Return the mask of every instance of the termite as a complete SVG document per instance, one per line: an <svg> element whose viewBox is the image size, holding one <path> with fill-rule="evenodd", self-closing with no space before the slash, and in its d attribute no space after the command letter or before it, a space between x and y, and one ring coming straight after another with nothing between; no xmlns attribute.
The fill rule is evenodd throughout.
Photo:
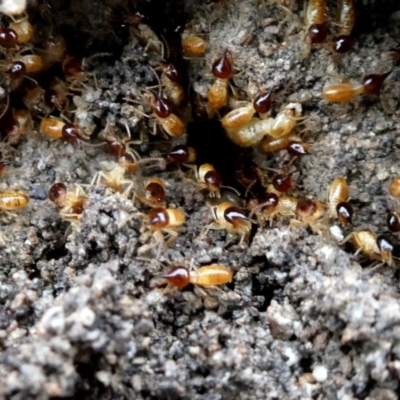
<svg viewBox="0 0 400 400"><path fill-rule="evenodd" d="M259 113L264 115L270 111L271 105L271 100L273 89L271 89L266 93L262 93L255 98L253 102L248 103L246 106L240 107L231 111L222 118L221 122L222 126L226 129L236 129L240 127L251 120L255 113Z"/></svg>
<svg viewBox="0 0 400 400"><path fill-rule="evenodd" d="M322 92L322 96L326 101L333 102L345 102L349 101L362 94L367 95L375 95L379 93L381 89L386 78L390 75L392 71L390 71L383 74L373 74L365 76L363 80L361 85L354 85L350 83L344 83L329 85L324 87Z"/></svg>
<svg viewBox="0 0 400 400"><path fill-rule="evenodd" d="M355 4L354 0L341 0L340 8L338 36L334 38L334 51L338 53L343 53L347 52L351 49L352 45L352 33L355 23L356 17L356 13Z"/></svg>
<svg viewBox="0 0 400 400"><path fill-rule="evenodd" d="M162 278L166 279L168 283L180 289L185 287L190 284L198 285L204 287L209 287L217 285L222 285L232 281L233 273L229 268L219 264L210 264L212 265L203 266L194 271L189 271L189 269L184 266L177 266L173 268L166 274L157 276L157 278Z"/></svg>
<svg viewBox="0 0 400 400"><path fill-rule="evenodd" d="M212 72L215 78L216 78L207 95L208 103L211 109L218 110L225 106L227 102L228 96L228 92L229 78L231 78L233 74L231 59L228 51L225 51L224 55L220 58L215 61L212 66Z"/></svg>

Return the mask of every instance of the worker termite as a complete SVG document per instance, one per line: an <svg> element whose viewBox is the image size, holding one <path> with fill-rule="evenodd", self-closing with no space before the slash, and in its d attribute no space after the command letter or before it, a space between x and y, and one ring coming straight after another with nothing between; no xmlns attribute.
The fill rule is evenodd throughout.
<svg viewBox="0 0 400 400"><path fill-rule="evenodd" d="M184 90L180 83L184 77L184 73L182 69L178 64L170 62L171 63L163 64L158 68L155 69L163 71L160 80L154 69L150 67L153 71L155 75L158 82L158 85L154 87L150 87L149 89L158 87L162 86L164 96L170 100L176 108L180 107L186 98Z"/></svg>
<svg viewBox="0 0 400 400"><path fill-rule="evenodd" d="M148 237L152 237L155 242L142 246L139 250L140 254L146 252L158 245L157 259L160 256L162 248L164 244L169 245L178 237L182 225L187 221L184 213L181 209L163 208L159 208L153 208L146 217L146 222L142 228L143 236L143 240L147 241Z"/></svg>
<svg viewBox="0 0 400 400"><path fill-rule="evenodd" d="M250 147L255 145L260 142L263 137L268 135L275 139L289 134L293 130L300 119L301 119L302 107L300 103L290 103L280 112L279 112L275 118L269 118L262 120L257 118L253 118L238 129L228 129L227 132L228 137L232 140L232 142L241 147Z"/></svg>
<svg viewBox="0 0 400 400"><path fill-rule="evenodd" d="M302 143L302 141L300 137L299 136L290 134L279 138L266 137L261 141L260 146L260 150L264 153L274 152L287 149L290 143L293 142Z"/></svg>
<svg viewBox="0 0 400 400"><path fill-rule="evenodd" d="M44 96L45 101L48 106L61 112L68 104L68 94L69 94L67 86L65 82L55 77L51 82L49 86L46 90Z"/></svg>
<svg viewBox="0 0 400 400"><path fill-rule="evenodd" d="M34 28L27 18L26 17L19 20L10 23L8 27L8 29L10 29L14 31L17 35L17 43L19 44L23 44L29 42L32 38L34 34Z"/></svg>
<svg viewBox="0 0 400 400"><path fill-rule="evenodd" d="M16 217L16 215L10 212L12 211L24 208L28 205L29 201L29 195L22 191L8 190L0 193L0 210L4 211L11 216Z"/></svg>
<svg viewBox="0 0 400 400"><path fill-rule="evenodd" d="M31 81L31 82L27 81L17 92L21 91L22 101L32 114L33 116L38 115L49 115L52 111L50 107L46 104L45 99L45 91L42 87L35 83Z"/></svg>
<svg viewBox="0 0 400 400"><path fill-rule="evenodd" d="M227 186L222 185L222 178L220 174L216 171L213 165L209 164L202 164L194 169L196 181L200 189L206 189L209 193L209 197L220 197L220 188L227 188L240 195L234 188Z"/></svg>
<svg viewBox="0 0 400 400"><path fill-rule="evenodd" d="M312 45L316 44L320 44L324 42L327 38L328 32L326 25L327 14L325 0L308 0L308 4L305 13L305 22L307 29L307 38L308 36L307 50L306 54L303 55L302 58L306 56L310 53Z"/></svg>
<svg viewBox="0 0 400 400"><path fill-rule="evenodd" d="M212 66L212 73L216 79L207 94L208 104L212 110L218 110L225 106L227 102L228 98L228 90L229 80L233 75L233 71L232 67L231 58L229 52L225 51L224 55L220 58L215 61Z"/></svg>
<svg viewBox="0 0 400 400"><path fill-rule="evenodd" d="M219 264L210 264L212 265L203 266L193 272L184 266L177 266L172 268L168 273L157 276L157 278L161 278L166 279L168 283L180 289L185 287L190 284L198 285L204 287L209 287L217 285L222 285L231 282L233 277L233 272L228 268Z"/></svg>
<svg viewBox="0 0 400 400"><path fill-rule="evenodd" d="M79 185L75 184L73 190L68 191L64 183L61 182L53 184L49 190L48 196L50 200L59 206L62 207L60 211L60 215L62 219L68 221L73 222L77 222L82 216L84 209L88 202L88 198L82 187Z"/></svg>
<svg viewBox="0 0 400 400"><path fill-rule="evenodd" d="M367 95L375 95L379 93L381 89L386 78L390 75L392 71L390 71L383 74L373 74L365 76L362 81L361 85L354 86L353 84L349 83L342 83L330 85L324 87L322 92L322 96L326 101L333 102L345 102L349 101L358 96L362 94Z"/></svg>
<svg viewBox="0 0 400 400"><path fill-rule="evenodd" d="M41 55L43 62L45 68L48 68L52 66L57 63L61 63L65 58L67 50L65 39L60 35L52 36L45 39L43 49L38 50L38 53Z"/></svg>
<svg viewBox="0 0 400 400"><path fill-rule="evenodd" d="M151 107L153 111L156 116L158 122L161 127L169 136L174 137L178 137L182 135L185 131L185 126L178 116L173 113L173 107L169 99L158 96L156 93L153 93L153 98L151 102Z"/></svg>
<svg viewBox="0 0 400 400"><path fill-rule="evenodd" d="M74 143L81 139L87 140L88 138L82 131L79 127L73 124L60 120L53 118L43 118L40 124L40 132L53 139L63 139L67 142Z"/></svg>
<svg viewBox="0 0 400 400"><path fill-rule="evenodd" d="M251 120L255 113L260 113L258 114L264 115L270 111L271 105L273 89L270 89L267 93L263 93L259 95L255 98L253 102L248 103L246 106L240 107L231 111L222 118L221 122L222 126L226 129L235 129L240 127Z"/></svg>
<svg viewBox="0 0 400 400"><path fill-rule="evenodd" d="M85 82L92 74L86 70L91 61L97 58L102 57L109 57L111 53L98 53L89 57L81 59L66 55L62 61L62 70L65 76L66 81L69 83L69 89L73 91L79 91L85 86Z"/></svg>
<svg viewBox="0 0 400 400"><path fill-rule="evenodd" d="M355 23L356 17L356 13L355 4L354 0L341 0L340 7L338 36L334 38L334 51L338 53L343 53L347 52L351 49L352 45L352 33Z"/></svg>
<svg viewBox="0 0 400 400"><path fill-rule="evenodd" d="M213 196L220 197L220 190L222 183L222 178L220 175L211 164L203 164L195 169L195 175L197 182L201 188L207 189L209 191L210 197L215 197Z"/></svg>
<svg viewBox="0 0 400 400"><path fill-rule="evenodd" d="M43 68L43 62L41 56L34 54L24 54L26 55L22 55L15 57L15 61L17 61L23 63L25 67L25 72L28 74L40 72Z"/></svg>
<svg viewBox="0 0 400 400"><path fill-rule="evenodd" d="M141 202L153 208L161 208L165 207L165 199L166 195L165 186L164 182L159 178L147 178L142 184L142 188L136 191L135 194Z"/></svg>
<svg viewBox="0 0 400 400"><path fill-rule="evenodd" d="M235 206L230 202L225 202L211 207L212 214L214 221L206 227L202 235L205 237L210 229L217 230L225 230L234 237L236 236L240 236L240 240L239 245L242 245L243 243L248 241L251 230L252 222L246 214L244 210Z"/></svg>
<svg viewBox="0 0 400 400"><path fill-rule="evenodd" d="M329 190L328 200L329 204L329 213L331 218L338 218L341 224L345 226L352 223L353 210L352 206L348 202L348 187L346 179L342 177L336 177L332 183Z"/></svg>
<svg viewBox="0 0 400 400"><path fill-rule="evenodd" d="M103 185L110 189L122 194L122 196L127 197L131 190L134 182L130 179L125 178L126 169L120 166L121 165L117 165L110 171L98 171L94 176L90 185L91 186L96 186Z"/></svg>
<svg viewBox="0 0 400 400"><path fill-rule="evenodd" d="M32 120L29 111L25 109L13 109L11 112L6 114L2 119L2 130L5 136L7 143L11 145L19 142L21 136L27 133L27 131L31 128L32 124Z"/></svg>
<svg viewBox="0 0 400 400"><path fill-rule="evenodd" d="M198 36L194 35L187 35L182 38L182 48L185 55L191 57L197 57L202 56L205 52L207 48L207 42L202 38Z"/></svg>
<svg viewBox="0 0 400 400"><path fill-rule="evenodd" d="M274 216L279 213L278 208L280 201L279 196L275 193L265 193L262 198L257 201L253 201L249 202L249 206L250 210L249 218L252 218L255 214L260 227L267 219L270 223ZM292 215L295 215L294 210ZM295 211L296 206L294 206Z"/></svg>
<svg viewBox="0 0 400 400"><path fill-rule="evenodd" d="M366 255L374 260L381 261L391 266L392 260L392 253L386 245L380 240L380 246L378 246L377 238L376 234L369 230L364 231L354 231L347 236L340 244L342 245L352 239L352 241L356 249L357 249L355 255L359 254L360 251L366 254ZM381 247L383 250L382 252Z"/></svg>
<svg viewBox="0 0 400 400"><path fill-rule="evenodd" d="M326 221L322 218L324 214L325 208L324 204L318 201L309 199L302 199L298 200L296 208L296 214L297 220L291 220L290 225L292 227L298 227L309 226L312 230L318 234L323 235L327 234L328 227Z"/></svg>

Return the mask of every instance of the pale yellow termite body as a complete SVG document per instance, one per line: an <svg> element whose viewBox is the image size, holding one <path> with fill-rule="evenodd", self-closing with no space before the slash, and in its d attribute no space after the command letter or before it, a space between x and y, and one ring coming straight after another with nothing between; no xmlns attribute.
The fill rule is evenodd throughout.
<svg viewBox="0 0 400 400"><path fill-rule="evenodd" d="M228 283L232 281L233 274L231 270L223 265L215 264L204 266L194 271L190 271L190 283L201 286L205 287L224 284Z"/></svg>

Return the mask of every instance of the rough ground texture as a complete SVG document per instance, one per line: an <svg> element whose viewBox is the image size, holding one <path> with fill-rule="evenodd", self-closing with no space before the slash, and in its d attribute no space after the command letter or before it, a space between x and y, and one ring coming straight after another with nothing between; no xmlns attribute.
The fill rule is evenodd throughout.
<svg viewBox="0 0 400 400"><path fill-rule="evenodd" d="M0 189L24 189L32 195L29 207L18 212L17 219L2 215L0 266L0 398L23 399L77 398L87 399L397 399L400 394L400 296L397 270L386 266L373 271L363 256L354 257L352 247L342 249L333 239L319 236L306 229L290 230L287 220L276 220L271 227L257 230L248 247L240 248L235 241L226 247L227 233L211 231L206 239L200 237L202 228L212 220L206 197L172 167L165 171L144 170L143 174L159 176L166 181L169 207L183 207L188 220L176 242L161 254L161 263L137 258L144 243L140 213L149 210L100 186L88 188L89 202L78 225L61 221L58 208L47 199L48 187L59 180L71 187L75 183L89 184L96 171L112 168L113 158L101 146L75 145L50 140L35 130L21 140L0 183ZM326 190L335 176L347 176L355 210L354 227L345 230L369 228L378 234L385 233L385 214L388 183L400 170L398 151L400 124L400 67L395 67L379 97L360 97L348 104L329 104L320 98L323 85L340 80L343 75L357 84L364 74L385 72L393 66L388 50L398 45L400 13L389 0L359 10L369 17L384 10L382 18L361 20L352 53L334 60L328 46L316 49L301 62L298 55L304 50L301 4L286 4L293 13L287 15L278 5L267 2L230 0L217 3L191 2L168 5L165 10L173 16L180 10L187 12L193 33L205 33L209 46L204 60L189 60L189 75L197 92L205 94L213 79L208 76L211 63L229 48L237 71L245 71L233 80L237 88L251 96L275 84L278 89L273 103L274 113L290 101L302 102L305 116L306 139L313 145L311 154L294 163L297 183L294 194L326 201ZM81 123L102 130L108 121L122 137L126 122L134 139L144 136L143 144L134 148L141 156L158 155L170 149L172 141L150 136L153 124L136 111L150 112L144 88L156 82L149 66L157 67L161 56L151 47L146 54L135 34L125 41L110 22L114 16L135 11L134 4L109 7L112 2L72 1L66 5L54 0L51 4L64 33L70 35L70 52L121 50L116 56L94 62L95 85L91 78L82 93ZM189 263L193 259L195 267L215 262L229 266L235 273L233 282L220 290L204 290L191 286L181 291L166 290L164 282L152 278L168 269L171 263ZM200 126L190 124L189 141L200 144L202 160L218 164L218 155L225 154L223 161L233 168L238 149L218 147L220 142ZM288 159L287 155L261 156L255 150L246 155L265 167L278 168ZM45 25L47 11L31 13ZM224 176L231 184L232 176L228 170ZM94 132L92 143L101 143ZM152 251L140 256L154 258Z"/></svg>

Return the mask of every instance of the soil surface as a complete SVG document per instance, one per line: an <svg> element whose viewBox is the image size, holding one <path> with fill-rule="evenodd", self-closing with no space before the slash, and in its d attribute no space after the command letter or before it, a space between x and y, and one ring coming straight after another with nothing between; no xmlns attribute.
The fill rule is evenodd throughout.
<svg viewBox="0 0 400 400"><path fill-rule="evenodd" d="M50 28L66 37L69 55L86 58L85 77L77 80L66 116L79 124L91 140L74 143L51 139L38 130L45 112L33 114L33 126L10 148L6 141L1 147L3 158L8 161L0 180L0 190L23 190L30 194L29 207L1 215L0 253L0 397L11 399L49 399L58 398L103 399L397 399L400 395L400 300L398 264L374 267L372 259L348 245L340 246L337 241L354 231L369 229L377 235L387 235L397 247L398 239L386 229L386 208L397 206L387 193L391 180L400 173L400 69L390 52L400 41L400 10L391 0L360 6L352 51L340 57L332 53L332 37L336 31L334 2L328 4L331 31L326 44L314 47L306 57L305 30L302 4L288 1L244 1L143 3L87 0L66 2L57 1L33 3L27 12L36 29L35 47L43 48ZM337 235L318 235L308 227L290 228L290 218L277 218L263 227L254 226L248 243L242 244L224 230L212 230L204 237L204 228L213 221L210 197L195 184L187 168L173 164L146 166L124 178L133 181L133 193L140 195L141 182L147 177L160 177L166 185L166 207L183 209L187 219L174 243L159 249L145 221L150 209L135 198L91 182L98 171L109 171L117 165L101 138L105 128L122 139L130 132L131 148L141 157L165 157L174 145L188 143L199 151L198 163L212 163L221 174L225 185L234 186L242 195L235 203L244 207L245 189L238 182L234 172L252 161L263 168L268 178L288 164L296 183L291 195L327 202L327 191L335 176L347 177L354 214L353 225L343 228L331 218L326 227L336 226ZM205 97L214 79L210 72L212 63L228 49L237 75L230 82L240 100L249 101L260 91L275 87L272 109L273 117L290 102L301 103L304 117L295 128L311 146L310 154L293 161L286 151L265 155L256 148L239 149L228 140L218 121L227 112L225 108L213 121L193 120L189 107L183 107L177 112L187 127L186 134L176 140L164 136L151 113L149 87L156 85L155 70L179 48L180 33L177 27L186 23L185 32L205 37L208 47L204 57L186 59L186 86ZM155 277L180 264L196 268L214 263L222 264L234 271L232 284L205 289L192 285L176 291ZM379 96L359 96L349 103L327 103L321 96L323 86L348 80L356 86L365 75L391 71ZM78 221L63 221L59 208L48 199L48 189L56 182L63 182L71 192L80 183L88 198ZM134 22L138 10L145 15L140 25ZM229 188L222 193L223 199L235 197ZM44 74L60 74L52 69Z"/></svg>

